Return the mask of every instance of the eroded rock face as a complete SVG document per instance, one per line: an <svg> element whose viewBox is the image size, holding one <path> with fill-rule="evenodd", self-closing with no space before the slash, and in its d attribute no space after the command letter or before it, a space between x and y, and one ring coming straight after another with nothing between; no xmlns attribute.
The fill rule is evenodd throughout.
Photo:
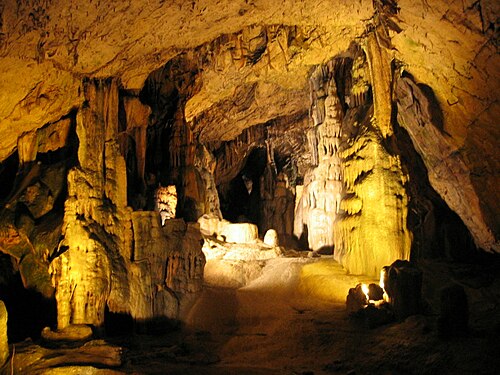
<svg viewBox="0 0 500 375"><path fill-rule="evenodd" d="M408 131L416 149L422 158L429 172L429 179L432 185L446 202L461 218L469 229L475 241L477 246L486 250L499 252L500 248L497 240L498 236L498 225L490 207L481 199L484 192L485 186L480 187L475 185L474 177L466 163L463 155L452 146L450 137L435 125L438 109L435 102L425 94L424 89L408 77L401 77L397 83L398 113L398 121ZM493 171L496 162L494 157L490 163ZM494 176L487 176L494 181L499 179Z"/></svg>

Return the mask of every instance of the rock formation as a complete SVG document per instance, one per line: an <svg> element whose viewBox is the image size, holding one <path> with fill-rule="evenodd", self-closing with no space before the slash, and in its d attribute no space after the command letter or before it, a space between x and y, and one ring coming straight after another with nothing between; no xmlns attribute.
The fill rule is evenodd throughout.
<svg viewBox="0 0 500 375"><path fill-rule="evenodd" d="M387 108L391 109L391 102L372 102L370 93L376 79L369 74L368 63L369 57L354 45L350 57L333 60L317 69L311 76L311 114L313 127L310 131L310 147L315 147L316 151L312 153L317 159L317 166L309 172L295 218L295 233L299 238L307 227L309 246L314 250L325 248L334 249L335 258L351 273L377 275L385 264L389 264L398 259L409 259L411 242L411 235L406 226L407 218L407 194L404 187L407 177L402 171L401 162L395 151L385 143L384 138L392 136L391 116L386 116ZM372 37L367 37L369 46ZM347 103L342 103L341 98Z"/></svg>
<svg viewBox="0 0 500 375"><path fill-rule="evenodd" d="M0 368L6 362L9 356L9 351L7 331L7 322L8 318L7 311L3 302L0 299Z"/></svg>
<svg viewBox="0 0 500 375"><path fill-rule="evenodd" d="M106 306L113 312L125 313L140 321L161 317L177 318L183 295L196 292L201 287L204 259L196 232L187 228L182 220L174 222L169 221L161 228L158 214L154 212L134 212L127 205L127 185L126 164L117 140L119 125L118 111L119 105L119 81L88 79L84 84L87 105L78 111L76 131L79 139L78 159L80 164L68 173L68 197L66 201L63 230L64 239L60 251L51 263L51 273L58 305L58 328L63 329L71 324L91 324L98 327L103 325Z"/></svg>

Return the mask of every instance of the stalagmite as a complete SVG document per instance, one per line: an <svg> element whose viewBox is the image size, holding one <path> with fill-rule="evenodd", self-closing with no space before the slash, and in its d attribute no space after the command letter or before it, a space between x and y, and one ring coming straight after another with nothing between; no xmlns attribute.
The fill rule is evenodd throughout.
<svg viewBox="0 0 500 375"><path fill-rule="evenodd" d="M9 350L7 332L7 324L8 316L6 308L4 303L0 299L0 368L6 362L9 356Z"/></svg>
<svg viewBox="0 0 500 375"><path fill-rule="evenodd" d="M119 82L115 79L104 80L85 80L84 85L87 104L78 110L76 130L79 138L78 158L80 163L68 173L68 198L65 205L62 248L66 250L57 254L50 267L57 302L58 318L58 332L62 334L69 325L85 324L101 327L104 321L106 307L112 312L129 314L139 322L157 317L176 319L186 295L197 292L201 287L204 261L198 230L186 225L183 220L170 219L162 227L156 211L133 211L127 204L127 180L125 163L118 144L118 134L120 126L118 118L119 98L118 94ZM170 216L175 216L167 198Z"/></svg>

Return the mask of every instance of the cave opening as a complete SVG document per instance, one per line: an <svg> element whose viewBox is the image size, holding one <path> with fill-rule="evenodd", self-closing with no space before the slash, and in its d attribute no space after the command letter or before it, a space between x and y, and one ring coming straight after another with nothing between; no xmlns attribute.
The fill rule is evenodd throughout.
<svg viewBox="0 0 500 375"><path fill-rule="evenodd" d="M249 222L255 224L259 224L261 201L261 179L267 164L267 156L266 149L262 147L257 147L252 150L248 156L243 167L233 179L228 183L218 186L218 190L222 215L226 219L232 222L238 223Z"/></svg>

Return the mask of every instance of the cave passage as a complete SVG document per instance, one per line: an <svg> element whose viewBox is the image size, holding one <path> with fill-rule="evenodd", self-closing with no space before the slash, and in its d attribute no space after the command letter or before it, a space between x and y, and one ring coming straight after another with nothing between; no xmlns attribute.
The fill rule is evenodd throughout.
<svg viewBox="0 0 500 375"><path fill-rule="evenodd" d="M260 147L252 150L249 155L241 171L228 183L218 189L222 215L226 219L232 222L248 222L256 224L259 223L261 203L261 178L264 172L266 165L266 152L265 148Z"/></svg>

